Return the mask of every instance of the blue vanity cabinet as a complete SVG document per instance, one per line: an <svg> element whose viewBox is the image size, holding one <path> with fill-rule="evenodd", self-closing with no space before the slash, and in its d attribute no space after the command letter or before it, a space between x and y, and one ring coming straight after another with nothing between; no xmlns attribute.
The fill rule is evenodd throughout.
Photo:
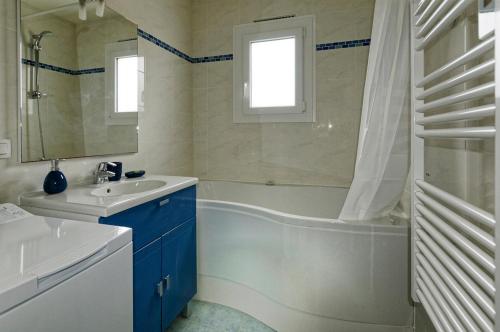
<svg viewBox="0 0 500 332"><path fill-rule="evenodd" d="M159 238L184 222L195 216L196 212L196 187L193 186L171 194L145 203L113 215L108 217L101 217L99 223L128 227L133 229L133 242L134 252L148 244Z"/></svg>
<svg viewBox="0 0 500 332"><path fill-rule="evenodd" d="M133 256L133 302L134 310L133 315L134 331L162 332L162 298L158 292L158 285L161 286L162 274L162 253L161 238L134 253Z"/></svg>
<svg viewBox="0 0 500 332"><path fill-rule="evenodd" d="M165 296L162 298L162 311L163 326L169 326L177 316L183 309L188 301L196 294L197 286L197 281L196 264L192 264L196 261L196 247L191 240L196 238L196 220L193 218L162 237L162 266L166 284Z"/></svg>
<svg viewBox="0 0 500 332"><path fill-rule="evenodd" d="M190 187L121 212L109 217L100 217L99 223L133 228L134 266L134 332L160 332L165 330L181 312L196 293L197 289L196 262L196 186Z"/></svg>

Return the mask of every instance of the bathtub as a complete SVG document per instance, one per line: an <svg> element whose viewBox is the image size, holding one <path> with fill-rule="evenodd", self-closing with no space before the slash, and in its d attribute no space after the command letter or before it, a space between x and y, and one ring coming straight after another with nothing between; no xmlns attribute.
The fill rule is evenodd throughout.
<svg viewBox="0 0 500 332"><path fill-rule="evenodd" d="M336 219L347 194L347 189L328 187L265 185L218 181L201 181L198 186L198 299L232 307L253 316L278 331L289 332L375 332L410 331L412 312L409 297L408 272L408 223L403 219L386 218L362 223L346 223Z"/></svg>

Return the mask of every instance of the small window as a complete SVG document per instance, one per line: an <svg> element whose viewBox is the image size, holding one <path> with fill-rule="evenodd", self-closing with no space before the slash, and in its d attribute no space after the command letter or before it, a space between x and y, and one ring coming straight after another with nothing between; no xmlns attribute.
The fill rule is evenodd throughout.
<svg viewBox="0 0 500 332"><path fill-rule="evenodd" d="M286 37L281 39L257 41L251 42L250 49L250 109L282 107L291 107L296 106L296 85L295 68L296 64L295 47L296 42L295 37Z"/></svg>
<svg viewBox="0 0 500 332"><path fill-rule="evenodd" d="M314 20L312 16L302 17L235 26L234 38L234 122L238 123L253 122L315 122L314 73Z"/></svg>
<svg viewBox="0 0 500 332"><path fill-rule="evenodd" d="M119 113L138 112L138 56L131 56L129 57L122 57L116 58L115 69L116 67L115 84L116 88L115 99L115 112Z"/></svg>
<svg viewBox="0 0 500 332"><path fill-rule="evenodd" d="M143 75L142 64L142 58L137 56L137 40L106 44L106 123L110 125L127 125L136 124L137 120L137 113L143 109L142 96L143 91L141 75Z"/></svg>

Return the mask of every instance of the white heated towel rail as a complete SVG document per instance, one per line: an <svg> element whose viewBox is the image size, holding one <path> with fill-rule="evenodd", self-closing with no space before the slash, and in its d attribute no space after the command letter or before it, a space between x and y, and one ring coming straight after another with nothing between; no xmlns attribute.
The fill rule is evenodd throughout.
<svg viewBox="0 0 500 332"><path fill-rule="evenodd" d="M500 50L500 43L492 32L475 46L466 48L468 41L464 41L464 52L459 56L444 60L442 66L430 72L425 72L426 52L450 31L455 21L471 15L483 7L488 0L411 0L412 26L412 180L412 241L411 245L412 267L412 298L423 306L437 331L500 331L500 322L496 323L497 306L496 291L499 282L496 278L496 263L500 258L496 253L497 249L496 229L498 225L495 215L426 181L424 167L425 141L429 139L464 140L495 140L495 188L500 188L500 178L496 171L500 165L500 141L495 132L499 120L500 90L495 83L500 71L496 64L500 59L500 55L494 50ZM495 3L496 29L500 28L500 0L490 0ZM500 198L495 189L495 210L500 209Z"/></svg>

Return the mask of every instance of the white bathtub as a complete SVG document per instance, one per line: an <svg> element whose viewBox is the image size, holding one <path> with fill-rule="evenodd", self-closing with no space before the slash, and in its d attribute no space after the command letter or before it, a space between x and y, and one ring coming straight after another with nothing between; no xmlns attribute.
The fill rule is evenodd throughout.
<svg viewBox="0 0 500 332"><path fill-rule="evenodd" d="M198 221L199 299L229 306L250 314L280 332L365 332L410 331L412 308L409 301L408 282L408 227L404 220L381 219L368 223L345 223L336 219L347 193L346 189L328 187L276 186L216 181L201 181L198 188Z"/></svg>

